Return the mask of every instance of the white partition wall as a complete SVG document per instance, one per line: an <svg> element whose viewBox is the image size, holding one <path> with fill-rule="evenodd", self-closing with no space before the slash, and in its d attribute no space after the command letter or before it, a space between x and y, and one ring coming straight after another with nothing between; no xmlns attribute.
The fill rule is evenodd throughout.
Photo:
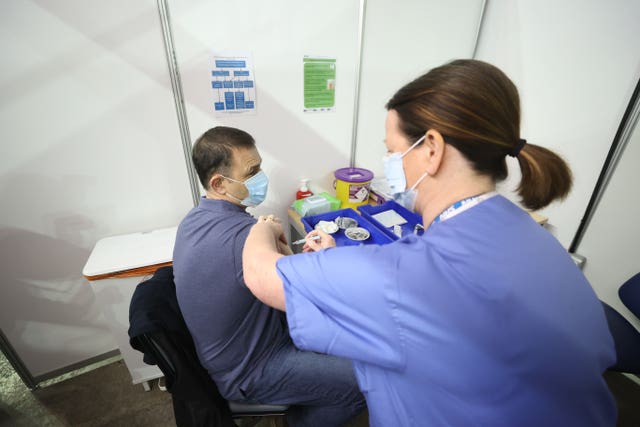
<svg viewBox="0 0 640 427"><path fill-rule="evenodd" d="M117 348L81 271L95 243L104 237L175 226L193 205L156 1L40 0L0 2L0 90L2 153L0 157L0 195L3 201L0 222L0 267L4 275L0 295L0 327L30 372L37 378ZM311 190L332 190L333 170L350 165L354 118L357 112L355 165L382 172L385 103L400 86L429 69L452 59L472 56L484 0L421 1L347 0L271 1L167 0L191 141L215 125L236 126L254 134L271 182L267 202L254 212L274 212L284 218L300 178L311 178ZM487 3L477 57L498 65L510 75L521 90L523 109L523 137L561 152L573 166L576 187L566 202L543 210L562 244L569 246L640 71L637 25L640 20L640 3L634 0L541 1L493 0ZM637 258L635 248L619 248L615 235L633 236L626 229L636 224L621 223L610 206L602 207L583 240L591 266L586 271L593 284L604 283L598 292L609 299L619 278L605 271L613 261L621 277ZM255 114L216 115L211 102L211 74L213 53L247 52L251 56L257 93ZM309 55L336 58L335 112L303 113L303 57ZM614 179L624 191L637 157L637 141L626 152ZM363 2L366 6L358 109L355 105L358 58L359 19ZM602 198L606 205L624 200L635 213L640 200L622 198L623 191ZM595 250L587 242L605 242L612 247ZM505 190L515 187L517 179L505 183Z"/></svg>
<svg viewBox="0 0 640 427"><path fill-rule="evenodd" d="M522 137L533 143L550 148L564 156L574 172L574 189L566 200L552 205L541 212L548 217L552 231L567 249L578 227L619 124L640 74L640 50L638 46L638 23L640 19L640 2L632 0L597 1L569 0L559 1L491 0L488 4L479 44L477 58L490 62L502 68L512 79L520 90L522 106ZM517 162L510 160L511 169L515 174L514 179L506 183L505 189L515 188L520 177Z"/></svg>
<svg viewBox="0 0 640 427"><path fill-rule="evenodd" d="M383 153L384 121L384 104L395 89L421 72L452 58L471 57L479 24L482 0L457 0L452 2L414 1L403 2L402 6L379 0L340 0L303 2L287 0L263 3L204 0L169 1L177 57L183 84L192 139L216 124L241 127L254 135L264 159L264 168L271 178L270 193L265 204L258 211L275 211L281 215L292 200L300 178L310 178L313 190L333 190L333 170L350 165L353 134L353 121L358 61L359 16L361 3L366 3L359 103L357 148L355 158L357 165L378 171ZM239 115L216 116L212 110L210 93L212 56L215 51L247 51L252 54L257 88L257 112L255 116ZM329 113L304 113L302 103L302 57L308 54L337 58L336 110Z"/></svg>
<svg viewBox="0 0 640 427"><path fill-rule="evenodd" d="M2 53L0 72L0 135L2 142L0 161L0 197L2 201L0 228L0 270L3 276L0 291L0 327L32 375L37 377L115 349L115 344L87 281L82 277L82 269L96 241L106 236L136 232L175 225L192 205L174 108L155 1L78 1L58 0L36 1L7 0L0 3L0 46Z"/></svg>
<svg viewBox="0 0 640 427"><path fill-rule="evenodd" d="M640 125L636 123L635 128L603 195L578 250L586 259L584 271L600 298L607 302L621 313L640 330L640 320L623 305L618 296L618 289L627 279L640 272L640 249L637 244L640 240L640 227L638 223L640 216L640 193L637 188L640 178L640 169L638 165L640 158Z"/></svg>
<svg viewBox="0 0 640 427"><path fill-rule="evenodd" d="M238 127L253 134L263 159L263 168L270 178L269 193L266 201L256 212L274 212L286 218L286 208L294 199L300 178L310 178L312 189L332 189L332 171L349 163L357 46L359 0L334 0L312 1L280 0L265 2L232 2L217 0L196 0L180 1L170 0L169 5L177 58L181 76L190 131L193 140L209 128L218 125ZM212 103L211 73L214 52L233 52L245 51L253 58L256 92L256 114L232 114L216 117ZM336 59L336 89L335 112L303 113L303 55L327 56Z"/></svg>
<svg viewBox="0 0 640 427"><path fill-rule="evenodd" d="M156 1L114 2L53 0L24 2L9 0L0 4L0 44L4 51L0 80L3 91L1 115L5 153L0 161L3 208L1 239L5 277L0 310L1 328L33 376L49 373L116 348L81 270L95 242L103 237L176 225L192 204L165 55ZM300 178L312 178L312 190L332 190L333 170L349 165L352 146L360 13L363 2L356 0L223 2L214 0L169 0L169 9L191 140L213 125L242 127L255 136L271 181L268 199L258 210L275 212L284 217ZM378 117L385 102L377 86L388 77L390 61L402 60L395 68L394 82L384 83L388 90L416 72L447 58L471 54L481 1L413 2L409 8L377 0L370 0L366 18L364 80L360 123L370 125L374 135L381 135L382 123ZM211 75L213 52L246 51L252 56L257 94L256 115L215 116L211 103ZM335 112L303 113L303 57L307 55L336 58L336 87ZM373 168L380 157L365 150L360 164ZM418 56L410 39L422 34L423 48ZM372 139L366 128L361 142Z"/></svg>
<svg viewBox="0 0 640 427"><path fill-rule="evenodd" d="M356 165L370 169L376 174L382 174L382 158L386 152L384 144L384 126L386 114L385 104L400 87L431 69L453 59L472 57L484 2L480 0L431 1L411 0L390 3L386 0L367 0L357 137Z"/></svg>
<svg viewBox="0 0 640 427"><path fill-rule="evenodd" d="M488 4L478 50L478 57L500 66L514 81L520 90L523 116L522 136L530 141L550 148L564 156L574 172L574 189L565 201L553 204L541 212L549 218L550 229L565 247L569 247L579 226L610 147L640 74L640 50L638 46L638 23L640 19L640 2L633 0L618 0L607 2L588 0L552 1L492 0ZM635 187L640 180L637 164L640 159L637 129L632 140L624 153L576 252L586 257L584 272L598 295L623 314L638 327L640 323L620 302L617 291L622 282L639 271L637 241L640 236L637 220L640 209L640 198ZM503 187L504 192L516 187L519 177L518 164L510 158L509 163L514 176Z"/></svg>

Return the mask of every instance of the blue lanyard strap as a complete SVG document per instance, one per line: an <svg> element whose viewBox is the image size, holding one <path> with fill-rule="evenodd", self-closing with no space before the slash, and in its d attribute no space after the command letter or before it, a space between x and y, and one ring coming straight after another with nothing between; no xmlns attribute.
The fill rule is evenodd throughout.
<svg viewBox="0 0 640 427"><path fill-rule="evenodd" d="M437 217L435 219L432 224L435 224L441 221L444 221L475 206L483 201L488 199L498 194L494 191L470 197L456 202L452 205L446 209Z"/></svg>

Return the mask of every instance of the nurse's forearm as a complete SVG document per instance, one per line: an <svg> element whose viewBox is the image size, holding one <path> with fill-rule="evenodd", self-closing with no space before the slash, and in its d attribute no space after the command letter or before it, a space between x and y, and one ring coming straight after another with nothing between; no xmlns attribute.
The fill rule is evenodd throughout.
<svg viewBox="0 0 640 427"><path fill-rule="evenodd" d="M259 223L253 226L247 238L243 251L243 270L244 280L251 291L259 300L268 305L283 311L285 310L285 302L283 286L282 282L276 271L276 261L283 256L278 251L277 242L272 229L268 223Z"/></svg>

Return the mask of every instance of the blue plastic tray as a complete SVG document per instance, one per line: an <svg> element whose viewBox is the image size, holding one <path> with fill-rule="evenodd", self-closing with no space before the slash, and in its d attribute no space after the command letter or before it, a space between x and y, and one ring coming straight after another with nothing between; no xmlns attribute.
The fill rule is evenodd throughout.
<svg viewBox="0 0 640 427"><path fill-rule="evenodd" d="M309 232L314 229L315 225L321 220L328 221L332 221L339 216L344 217L349 217L354 219L358 222L358 226L366 229L370 232L370 236L367 240L361 241L354 241L345 236L344 230L340 229L332 234L337 246L350 246L364 244L386 244L395 241L375 225L351 208L347 208L339 210L316 215L312 216L302 217L301 220L306 231Z"/></svg>
<svg viewBox="0 0 640 427"><path fill-rule="evenodd" d="M394 201L389 201L379 205L363 205L358 208L362 216L382 231L393 240L398 240L399 237L393 233L393 227L384 227L380 222L373 218L373 215L389 210L393 210L407 221L406 223L401 225L402 237L412 233L413 235L416 224L423 225L421 216L407 209Z"/></svg>

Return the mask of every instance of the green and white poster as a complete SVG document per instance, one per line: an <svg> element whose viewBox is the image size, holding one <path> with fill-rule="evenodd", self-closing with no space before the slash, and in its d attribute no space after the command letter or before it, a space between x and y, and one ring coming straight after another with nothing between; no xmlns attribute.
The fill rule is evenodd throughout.
<svg viewBox="0 0 640 427"><path fill-rule="evenodd" d="M335 110L336 63L336 59L332 58L306 56L303 58L304 80L304 112L326 112Z"/></svg>

